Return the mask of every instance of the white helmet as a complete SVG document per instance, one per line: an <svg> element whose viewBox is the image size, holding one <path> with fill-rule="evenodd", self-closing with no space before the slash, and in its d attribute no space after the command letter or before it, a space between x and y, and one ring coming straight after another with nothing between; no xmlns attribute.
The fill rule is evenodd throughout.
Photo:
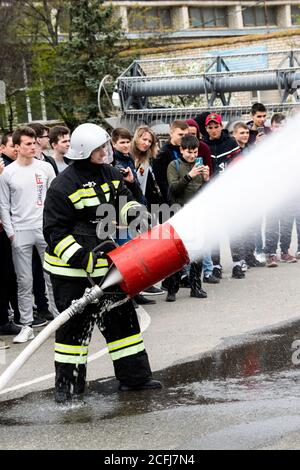
<svg viewBox="0 0 300 470"><path fill-rule="evenodd" d="M88 159L93 151L98 148L106 144L107 144L106 149L107 156L104 163L111 163L112 159L112 149L110 143L110 136L104 129L97 125L92 123L85 123L78 126L73 132L71 136L70 143L70 147L66 155L66 157L72 160L79 160Z"/></svg>

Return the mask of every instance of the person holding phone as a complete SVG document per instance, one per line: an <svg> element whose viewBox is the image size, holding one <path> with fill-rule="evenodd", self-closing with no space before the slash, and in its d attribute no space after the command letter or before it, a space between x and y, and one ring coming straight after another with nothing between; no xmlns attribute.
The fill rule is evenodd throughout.
<svg viewBox="0 0 300 470"><path fill-rule="evenodd" d="M210 171L211 175L213 171L213 164L212 160L211 153L209 146L202 140L199 126L197 122L193 119L192 118L185 121L188 125L188 134L194 135L194 136L198 138L199 142L198 155L202 157L203 159L203 164L208 166Z"/></svg>
<svg viewBox="0 0 300 470"><path fill-rule="evenodd" d="M254 103L251 109L251 114L252 120L246 123L250 131L248 145L256 144L260 142L263 138L271 132L271 129L265 125L267 114L265 106L261 103L256 102L258 103Z"/></svg>
<svg viewBox="0 0 300 470"><path fill-rule="evenodd" d="M209 181L209 167L203 164L203 159L197 156L199 143L198 139L192 135L186 135L182 137L180 148L181 156L179 160L174 160L168 165L167 174L171 203L173 204L178 203L181 207L185 204L202 188L205 183ZM202 260L190 264L189 277L191 290L190 296L196 298L207 298L207 293L202 288L201 280L202 266ZM164 284L167 289L167 293L166 302L172 302L176 300L176 295L180 286L180 272L178 272L164 280Z"/></svg>

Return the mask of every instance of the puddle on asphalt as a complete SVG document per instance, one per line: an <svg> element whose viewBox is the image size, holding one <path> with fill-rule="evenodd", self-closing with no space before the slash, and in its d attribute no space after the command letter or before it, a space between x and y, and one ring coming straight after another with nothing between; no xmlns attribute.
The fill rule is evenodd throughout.
<svg viewBox="0 0 300 470"><path fill-rule="evenodd" d="M24 397L0 403L0 425L13 426L82 423L90 423L105 419L142 413L155 412L181 406L210 404L276 398L300 398L300 321L288 327L259 334L245 336L240 338L242 344L229 345L226 349L214 351L208 354L192 358L187 362L175 365L156 373L155 377L163 382L164 386L163 390L120 393L117 389L117 381L113 379L89 382L89 391L85 396L83 402L78 401L66 406L54 404L53 390L30 393ZM299 340L299 362L296 349L291 347L295 340Z"/></svg>

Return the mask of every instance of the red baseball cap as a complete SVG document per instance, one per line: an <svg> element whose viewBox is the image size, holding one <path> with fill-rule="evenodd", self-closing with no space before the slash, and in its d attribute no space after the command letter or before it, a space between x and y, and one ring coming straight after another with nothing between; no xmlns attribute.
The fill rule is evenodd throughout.
<svg viewBox="0 0 300 470"><path fill-rule="evenodd" d="M221 115L214 113L212 113L208 115L205 120L205 126L207 126L212 121L219 124L222 124L222 119Z"/></svg>

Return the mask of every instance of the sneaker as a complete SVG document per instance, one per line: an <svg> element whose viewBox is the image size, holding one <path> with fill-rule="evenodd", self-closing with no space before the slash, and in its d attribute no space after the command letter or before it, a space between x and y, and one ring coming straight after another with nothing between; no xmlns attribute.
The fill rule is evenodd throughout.
<svg viewBox="0 0 300 470"><path fill-rule="evenodd" d="M158 389L162 389L162 384L160 381L152 379L148 379L144 384L136 386L129 386L125 384L120 383L119 387L119 391L134 391L145 390Z"/></svg>
<svg viewBox="0 0 300 470"><path fill-rule="evenodd" d="M143 290L141 293L141 294L149 296L161 295L164 294L164 290L161 289L154 286L152 286L148 288Z"/></svg>
<svg viewBox="0 0 300 470"><path fill-rule="evenodd" d="M44 310L39 310L37 311L37 315L34 315L34 317L36 316L43 320L52 321L54 318L53 314L47 309L42 309Z"/></svg>
<svg viewBox="0 0 300 470"><path fill-rule="evenodd" d="M256 258L252 253L251 255L247 256L245 260L248 267L261 267L265 266L266 262L265 261L261 261Z"/></svg>
<svg viewBox="0 0 300 470"><path fill-rule="evenodd" d="M139 294L134 297L135 302L139 305L154 304L156 303L156 301L151 299L147 299L147 298L140 294Z"/></svg>
<svg viewBox="0 0 300 470"><path fill-rule="evenodd" d="M300 259L300 250L298 250L295 254L296 259Z"/></svg>
<svg viewBox="0 0 300 470"><path fill-rule="evenodd" d="M204 290L200 289L195 290L191 289L190 296L190 297L197 298L207 298L207 294Z"/></svg>
<svg viewBox="0 0 300 470"><path fill-rule="evenodd" d="M245 260L241 260L240 263L241 268L243 272L246 272L248 268L247 264Z"/></svg>
<svg viewBox="0 0 300 470"><path fill-rule="evenodd" d="M262 253L256 253L256 258L259 262L264 263L266 263L266 257L265 253L261 252Z"/></svg>
<svg viewBox="0 0 300 470"><path fill-rule="evenodd" d="M222 268L215 266L213 269L212 273L214 276L215 277L219 279L222 279Z"/></svg>
<svg viewBox="0 0 300 470"><path fill-rule="evenodd" d="M266 262L266 266L270 268L273 267L278 267L278 262L277 262L278 260L276 255L269 255L267 258Z"/></svg>
<svg viewBox="0 0 300 470"><path fill-rule="evenodd" d="M0 326L0 335L16 335L21 332L22 327L17 325L11 321L10 321L5 324Z"/></svg>
<svg viewBox="0 0 300 470"><path fill-rule="evenodd" d="M47 320L44 319L37 316L34 316L33 323L32 322L32 327L35 328L41 327L47 325Z"/></svg>
<svg viewBox="0 0 300 470"><path fill-rule="evenodd" d="M208 276L204 276L203 278L203 282L206 283L215 284L220 283L220 279L216 277L212 274Z"/></svg>
<svg viewBox="0 0 300 470"><path fill-rule="evenodd" d="M281 253L281 260L282 262L291 263L296 263L297 261L297 260L294 256L290 255L287 251L287 253Z"/></svg>
<svg viewBox="0 0 300 470"><path fill-rule="evenodd" d="M1 342L0 345L0 350L4 350L9 348L11 347L7 344L3 342Z"/></svg>
<svg viewBox="0 0 300 470"><path fill-rule="evenodd" d="M34 339L34 334L32 328L29 326L23 326L19 334L13 339L13 343L24 343L30 340Z"/></svg>
<svg viewBox="0 0 300 470"><path fill-rule="evenodd" d="M243 271L241 266L239 265L237 265L233 267L232 272L232 278L239 279L241 279L245 277L245 273Z"/></svg>
<svg viewBox="0 0 300 470"><path fill-rule="evenodd" d="M168 293L166 299L167 302L172 302L176 301L176 294L172 293Z"/></svg>

